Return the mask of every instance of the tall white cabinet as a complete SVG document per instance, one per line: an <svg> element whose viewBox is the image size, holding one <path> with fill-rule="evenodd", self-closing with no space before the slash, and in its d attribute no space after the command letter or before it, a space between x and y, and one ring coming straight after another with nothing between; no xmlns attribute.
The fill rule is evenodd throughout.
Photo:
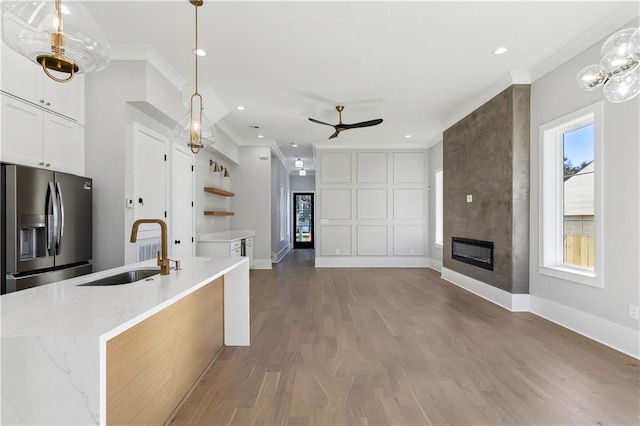
<svg viewBox="0 0 640 426"><path fill-rule="evenodd" d="M2 161L75 174L84 176L84 76L78 75L69 83L57 83L47 77L38 65L19 55L3 44L2 49L1 111L2 115L1 135L2 139L0 155Z"/></svg>

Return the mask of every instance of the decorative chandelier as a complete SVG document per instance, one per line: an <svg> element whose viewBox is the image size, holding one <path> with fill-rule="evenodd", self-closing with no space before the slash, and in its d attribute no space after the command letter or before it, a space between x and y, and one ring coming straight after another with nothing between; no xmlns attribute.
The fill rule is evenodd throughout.
<svg viewBox="0 0 640 426"><path fill-rule="evenodd" d="M187 141L187 145L195 155L205 146L205 143L209 145L213 145L215 138L215 132L211 123L204 114L203 97L198 91L198 60L199 56L198 39L198 8L203 5L204 0L188 0L194 6L195 12L195 46L193 50L195 58L195 87L194 92L191 96L189 110L185 116L178 124L174 130L174 134L178 140Z"/></svg>
<svg viewBox="0 0 640 426"><path fill-rule="evenodd" d="M71 2L71 5L63 4L61 0L43 0L39 1L2 1L2 38L11 49L40 65L47 76L58 82L70 82L75 74L103 70L109 63L109 45L96 22L79 2Z"/></svg>
<svg viewBox="0 0 640 426"><path fill-rule="evenodd" d="M640 28L628 28L619 31L610 36L603 45L600 52L602 58L599 64L590 65L582 69L577 76L577 84L581 89L589 91L601 86L604 86L604 98L611 102L618 103L627 101L640 94L640 73L638 69L640 62Z"/></svg>

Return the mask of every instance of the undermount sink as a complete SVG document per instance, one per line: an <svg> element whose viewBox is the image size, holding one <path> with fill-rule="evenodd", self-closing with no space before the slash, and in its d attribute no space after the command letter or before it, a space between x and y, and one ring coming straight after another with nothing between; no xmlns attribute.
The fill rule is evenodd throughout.
<svg viewBox="0 0 640 426"><path fill-rule="evenodd" d="M126 284L135 282L160 274L160 269L140 269L138 270L134 270L123 272L110 276L102 278L79 285L81 286L106 286Z"/></svg>

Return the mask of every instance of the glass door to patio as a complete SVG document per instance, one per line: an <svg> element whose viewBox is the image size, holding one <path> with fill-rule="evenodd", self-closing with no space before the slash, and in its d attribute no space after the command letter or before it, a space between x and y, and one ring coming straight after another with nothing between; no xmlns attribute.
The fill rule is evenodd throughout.
<svg viewBox="0 0 640 426"><path fill-rule="evenodd" d="M313 212L314 210L314 193L294 193L294 233L295 237L294 242L294 248L313 248L314 246L313 238L314 218Z"/></svg>

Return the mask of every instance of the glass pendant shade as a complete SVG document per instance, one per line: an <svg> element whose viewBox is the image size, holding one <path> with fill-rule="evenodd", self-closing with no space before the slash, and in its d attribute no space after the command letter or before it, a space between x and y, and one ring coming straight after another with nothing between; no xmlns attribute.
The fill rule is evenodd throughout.
<svg viewBox="0 0 640 426"><path fill-rule="evenodd" d="M306 170L302 169L300 171L299 169L298 175L301 176L306 176Z"/></svg>
<svg viewBox="0 0 640 426"><path fill-rule="evenodd" d="M198 153L200 149L213 146L217 135L212 124L204 114L203 110L196 106L186 113L174 129L174 140L179 143L189 146L193 153Z"/></svg>
<svg viewBox="0 0 640 426"><path fill-rule="evenodd" d="M640 61L640 27L633 32L629 39L628 46L629 52L632 58L636 60Z"/></svg>
<svg viewBox="0 0 640 426"><path fill-rule="evenodd" d="M602 58L607 55L612 51L617 51L619 55L623 56L627 54L628 50L628 43L630 38L636 30L636 28L626 28L615 33L610 36L605 42L601 48L600 54Z"/></svg>
<svg viewBox="0 0 640 426"><path fill-rule="evenodd" d="M630 56L628 48L628 43L625 43L617 48L609 51L602 59L600 63L600 71L608 78L621 77L634 71L638 66L639 62Z"/></svg>
<svg viewBox="0 0 640 426"><path fill-rule="evenodd" d="M295 160L295 164L294 162L296 168L302 168L303 166L303 161L300 159Z"/></svg>
<svg viewBox="0 0 640 426"><path fill-rule="evenodd" d="M621 77L611 79L604 85L604 97L609 101L615 103L619 103L627 101L639 95L640 93L640 74L636 73L632 73Z"/></svg>
<svg viewBox="0 0 640 426"><path fill-rule="evenodd" d="M43 57L47 57L47 68L54 71L55 75L50 77L58 81L68 81L77 73L100 71L109 64L109 43L101 32L97 23L78 1L69 1L62 4L61 0L51 1L42 0L40 1L3 1L1 6L2 18L2 39L13 50L35 62L41 64ZM59 76L63 74L72 73L67 79ZM73 72L69 72L69 67L74 68Z"/></svg>
<svg viewBox="0 0 640 426"><path fill-rule="evenodd" d="M606 78L600 70L600 65L589 65L581 70L578 74L576 80L578 87L582 89L587 91L592 90L598 87L603 84Z"/></svg>

